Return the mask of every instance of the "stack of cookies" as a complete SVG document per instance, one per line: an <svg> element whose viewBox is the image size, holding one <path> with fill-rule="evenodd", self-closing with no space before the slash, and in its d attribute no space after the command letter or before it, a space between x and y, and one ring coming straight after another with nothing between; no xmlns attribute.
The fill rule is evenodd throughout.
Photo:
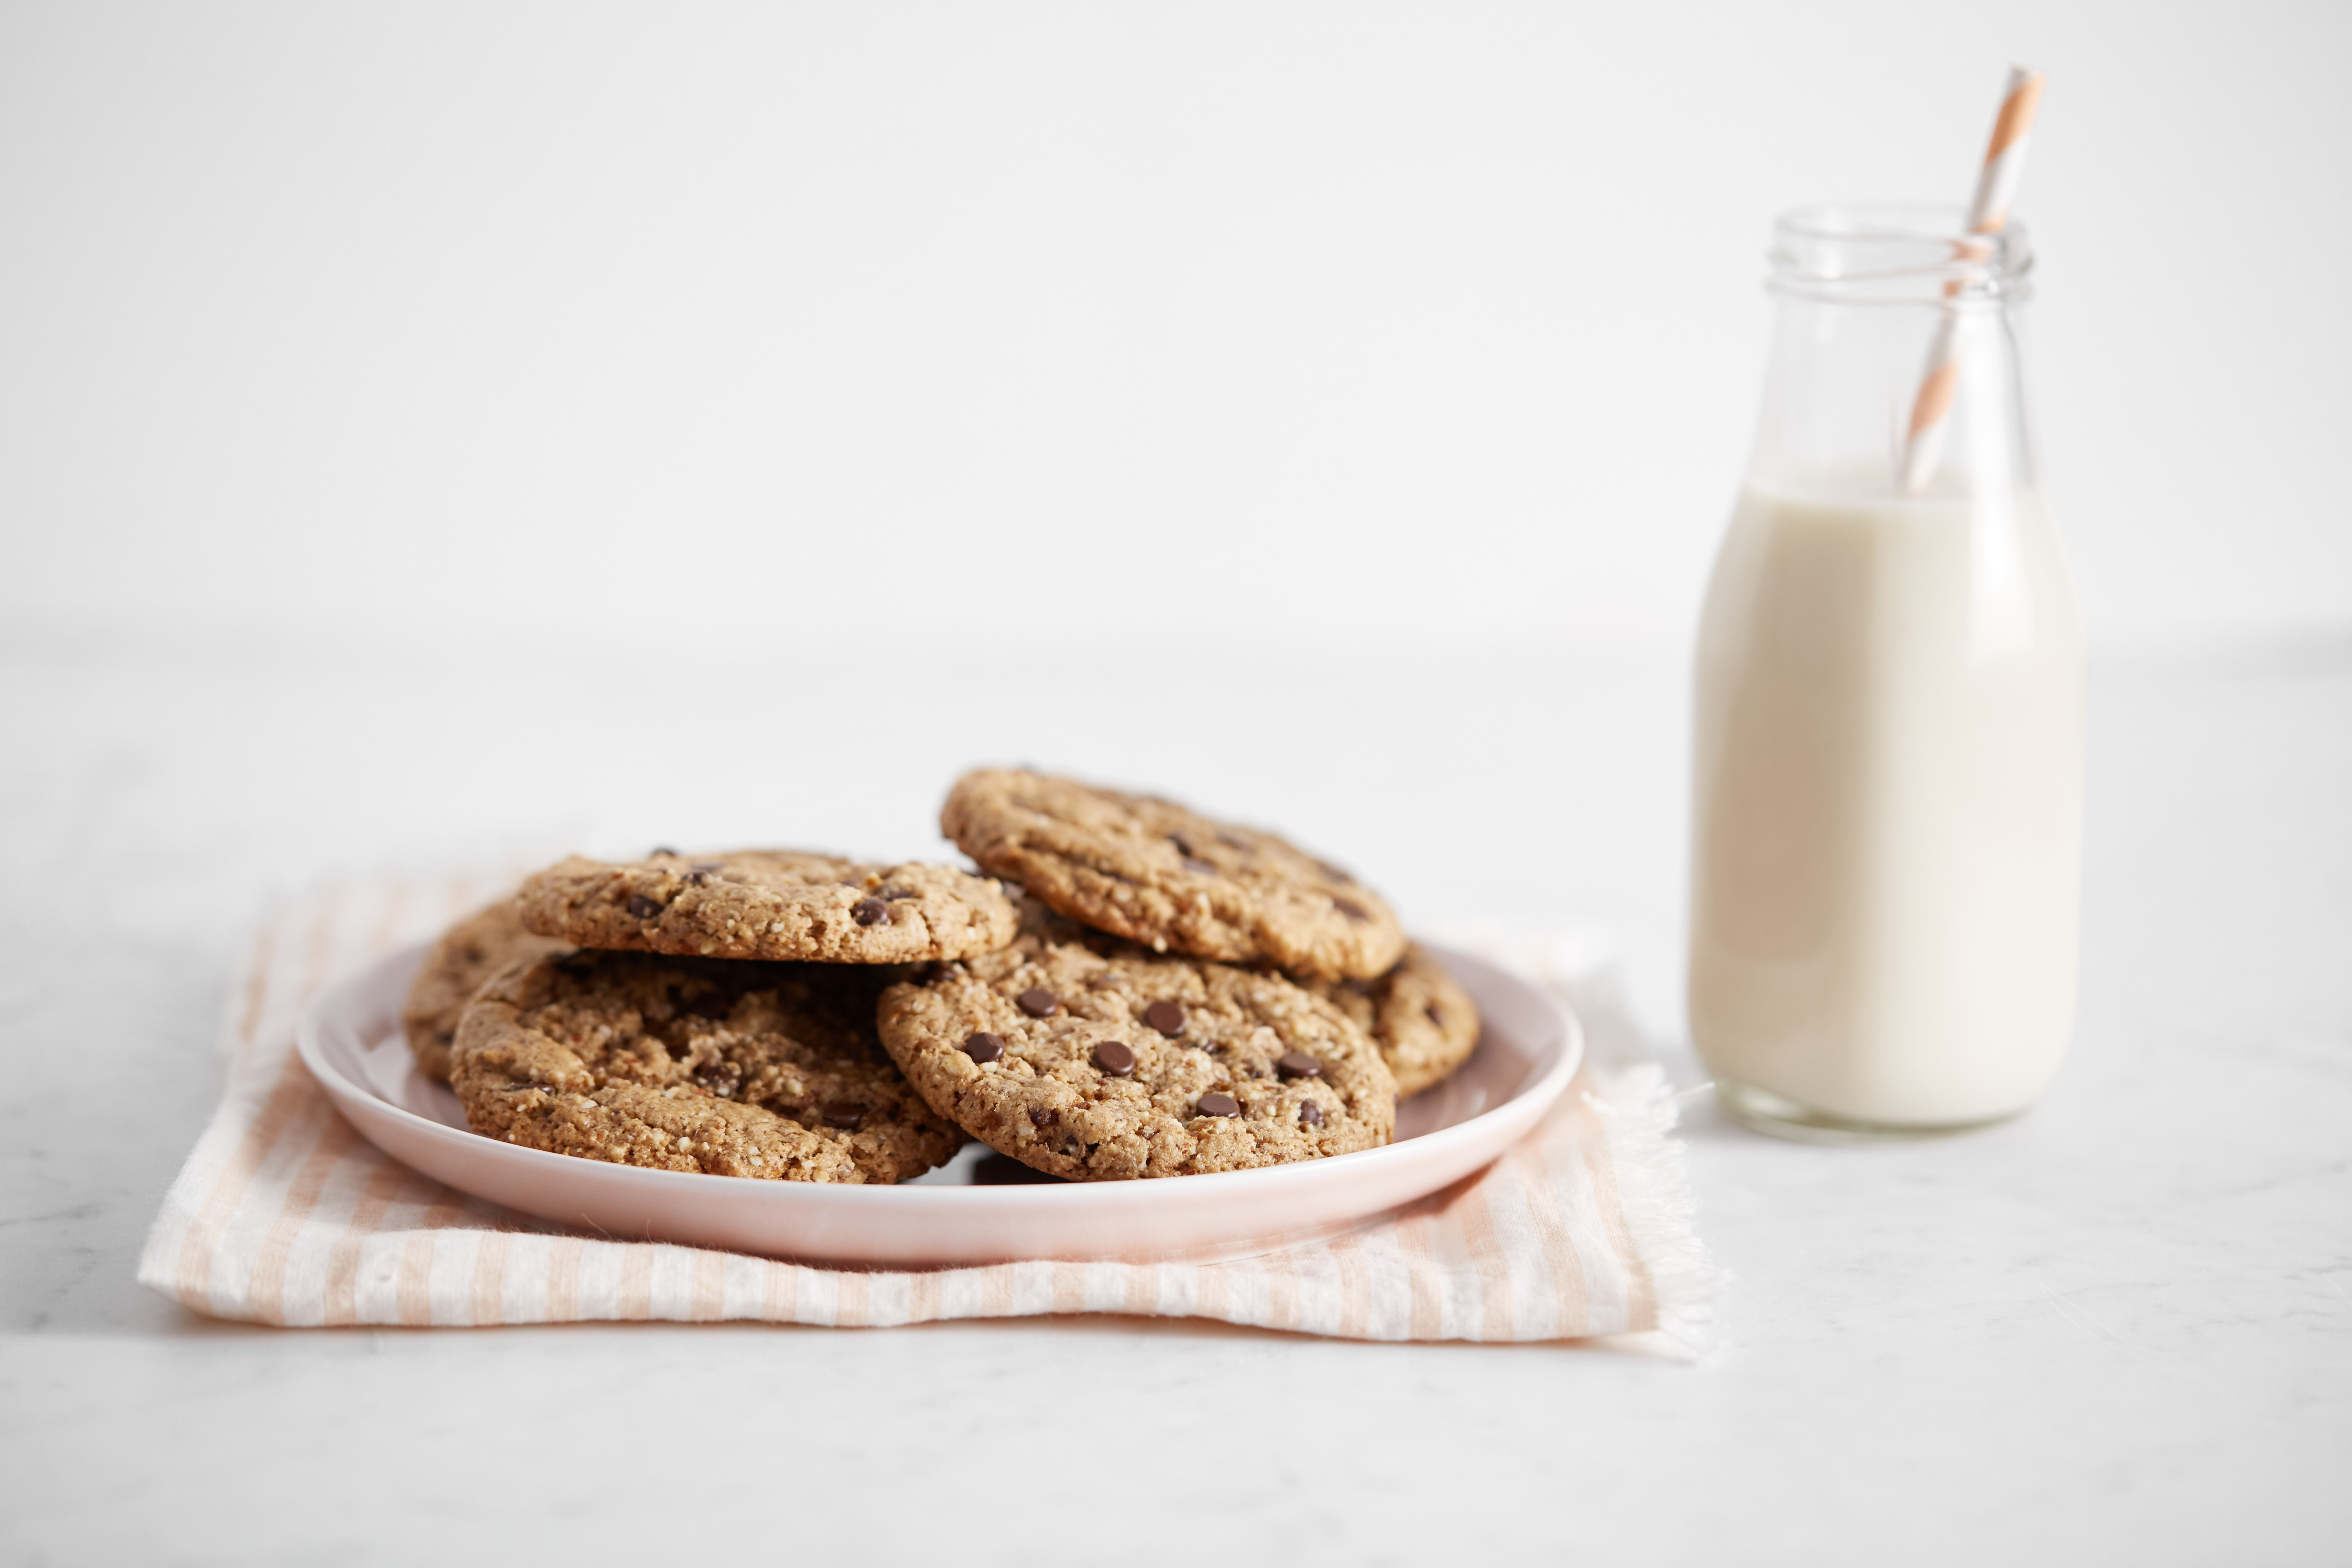
<svg viewBox="0 0 2352 1568"><path fill-rule="evenodd" d="M1474 1005L1439 963L1410 944L1380 897L1270 834L1211 820L1181 806L1020 771L981 771L956 784L941 827L988 875L923 864L883 866L775 849L688 857L663 849L632 864L567 859L443 935L414 984L404 1022L422 1069L452 1083L476 1131L524 1146L634 1165L782 1180L898 1182L947 1161L970 1135L1038 1173L1084 1180L1207 1173L1339 1154L1388 1142L1399 1098L1443 1079L1471 1053L1479 1026Z"/></svg>

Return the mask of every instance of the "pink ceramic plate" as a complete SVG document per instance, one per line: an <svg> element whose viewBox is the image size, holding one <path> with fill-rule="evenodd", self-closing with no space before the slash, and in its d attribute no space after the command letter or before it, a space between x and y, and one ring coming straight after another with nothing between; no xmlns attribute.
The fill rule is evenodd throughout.
<svg viewBox="0 0 2352 1568"><path fill-rule="evenodd" d="M454 1093L417 1074L398 1023L401 1004L424 950L419 945L392 954L329 989L305 1012L296 1037L302 1059L347 1120L387 1154L456 1189L523 1213L619 1237L655 1239L773 1256L902 1268L1036 1258L1142 1260L1240 1257L1352 1228L1478 1171L1527 1132L1566 1089L1582 1055L1575 1017L1527 984L1485 962L1447 951L1440 955L1479 1003L1486 1026L1476 1054L1451 1079L1400 1106L1397 1141L1384 1149L1254 1171L1153 1181L996 1184L1012 1163L973 1142L948 1165L895 1187L762 1181L633 1168L516 1147L471 1133Z"/></svg>

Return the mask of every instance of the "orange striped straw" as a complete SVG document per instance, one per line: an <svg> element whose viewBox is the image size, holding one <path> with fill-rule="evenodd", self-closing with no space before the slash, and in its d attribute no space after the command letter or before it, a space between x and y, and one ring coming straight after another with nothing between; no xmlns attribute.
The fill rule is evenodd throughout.
<svg viewBox="0 0 2352 1568"><path fill-rule="evenodd" d="M2046 78L2041 73L2012 65L1968 214L1968 233L1972 236L1998 235L2004 230L2030 144L2031 134ZM1939 321L1912 412L1902 464L1901 489L1908 494L1923 489L1938 459L1958 386L1957 315L1948 310ZM1989 244L1972 239L1960 247L1959 260L1979 262L1991 253ZM1947 284L1947 297L1958 294L1961 284L1958 279Z"/></svg>

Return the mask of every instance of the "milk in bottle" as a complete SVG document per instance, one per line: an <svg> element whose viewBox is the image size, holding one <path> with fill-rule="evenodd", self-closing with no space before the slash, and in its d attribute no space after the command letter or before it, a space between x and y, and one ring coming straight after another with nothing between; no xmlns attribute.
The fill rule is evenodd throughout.
<svg viewBox="0 0 2352 1568"><path fill-rule="evenodd" d="M1734 1115L1777 1131L1902 1135L1976 1124L2023 1110L2055 1072L2071 1030L2075 962L2084 699L2082 637L2065 567L2042 501L2018 384L2015 325L2028 265L2025 233L2014 226L1973 269L1955 262L1957 217L1930 208L1883 207L1793 214L1779 229L1774 272L1781 318L1758 444L1709 584L1697 654L1689 1009L1694 1041ZM1922 353L1939 311L1956 314L1960 392L1938 464L1916 494L1899 482L1901 440Z"/></svg>

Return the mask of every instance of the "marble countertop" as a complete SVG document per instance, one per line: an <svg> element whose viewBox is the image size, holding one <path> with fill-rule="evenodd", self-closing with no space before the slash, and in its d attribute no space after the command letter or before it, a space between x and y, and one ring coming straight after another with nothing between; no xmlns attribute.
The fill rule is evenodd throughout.
<svg viewBox="0 0 2352 1568"><path fill-rule="evenodd" d="M966 762L1022 759L1138 781L1305 830L1431 921L1601 921L1621 936L1630 991L1684 1081L1675 994L1682 872L1683 678L1671 661L1559 648L1402 659L1371 673L1275 651L1154 675L1147 698L1044 659L945 703L936 662L888 657L777 679L742 668L684 688L643 667L572 669L527 652L396 657L267 645L189 649L56 636L0 644L0 1007L11 1066L0 1103L0 1553L14 1561L354 1562L423 1558L823 1560L1412 1561L2286 1562L2341 1556L2352 1515L2340 1478L2352 1458L2352 644L2096 667L2081 1022L2069 1064L2039 1110L1990 1132L1916 1146L1834 1150L1767 1141L1728 1126L1697 1090L1685 1126L1704 1237L1727 1271L1719 1355L1697 1369L1624 1348L1360 1345L1129 1320L1048 1320L863 1332L654 1325L478 1331L268 1331L193 1318L131 1282L137 1244L217 1090L211 1045L231 946L268 899L341 867L586 840L807 837L882 853L927 850L937 795Z"/></svg>

